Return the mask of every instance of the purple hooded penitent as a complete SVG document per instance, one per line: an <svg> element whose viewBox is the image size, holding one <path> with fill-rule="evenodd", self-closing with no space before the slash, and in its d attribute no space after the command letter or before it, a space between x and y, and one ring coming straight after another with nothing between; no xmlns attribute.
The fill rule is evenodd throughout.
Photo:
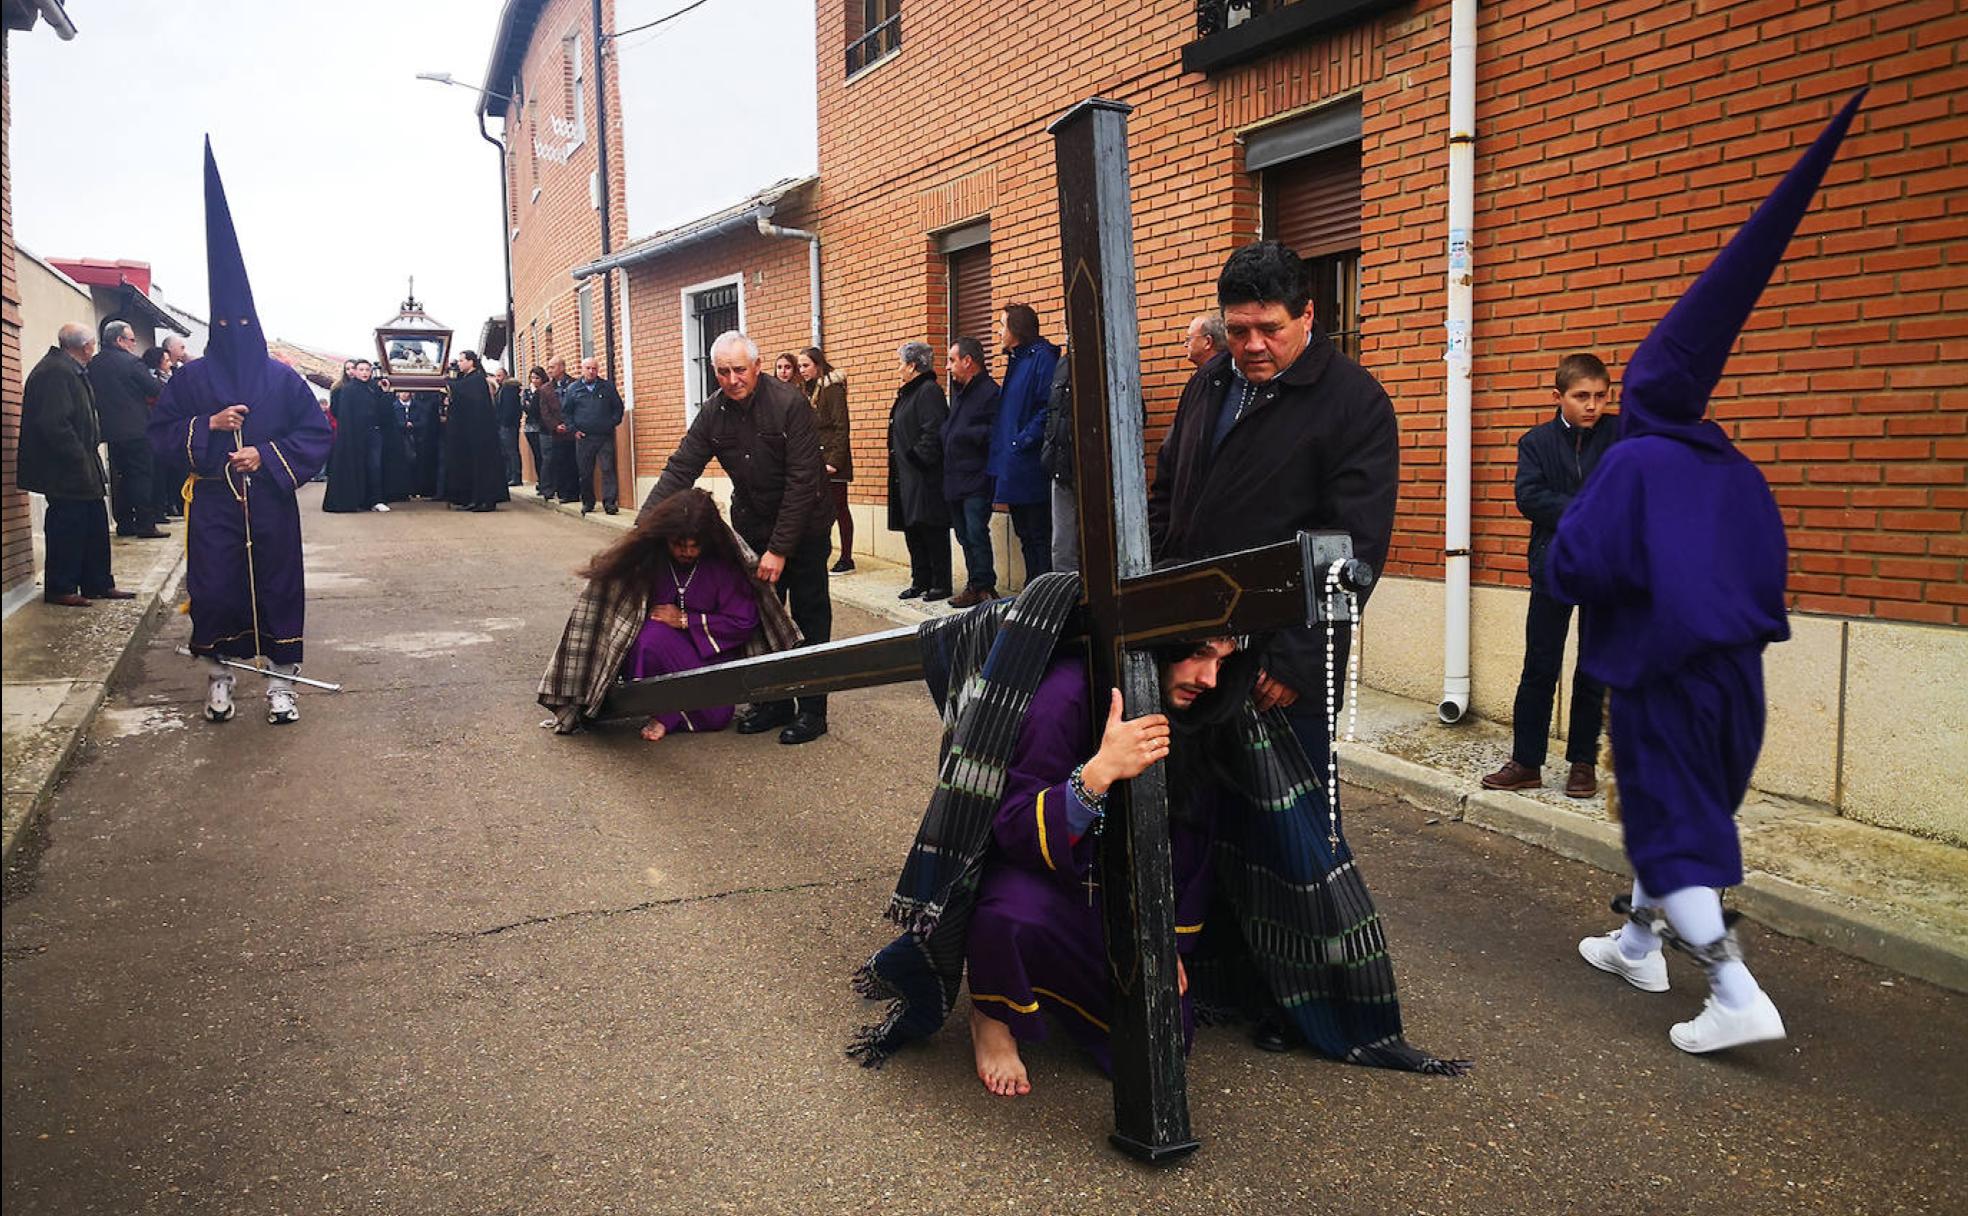
<svg viewBox="0 0 1968 1216"><path fill-rule="evenodd" d="M293 369L269 357L223 187L207 140L204 165L211 326L204 354L174 373L152 415L147 434L163 468L191 474L187 512L187 589L191 602L193 652L248 659L261 655L277 664L301 661L304 599L297 490L322 467L333 434L310 389ZM212 431L211 415L235 403L249 409L241 432ZM258 452L260 467L248 473L229 467L230 454L248 446Z"/></svg>
<svg viewBox="0 0 1968 1216"><path fill-rule="evenodd" d="M1740 882L1740 853L1732 820L1760 751L1764 714L1761 661L1762 647L1788 637L1784 592L1788 553L1781 517L1764 477L1705 415L1729 353L1799 224L1865 94L1852 97L1781 182L1632 354L1621 382L1622 441L1608 452L1560 521L1545 567L1554 596L1580 605L1580 666L1613 689L1612 737L1630 857L1649 893Z"/></svg>

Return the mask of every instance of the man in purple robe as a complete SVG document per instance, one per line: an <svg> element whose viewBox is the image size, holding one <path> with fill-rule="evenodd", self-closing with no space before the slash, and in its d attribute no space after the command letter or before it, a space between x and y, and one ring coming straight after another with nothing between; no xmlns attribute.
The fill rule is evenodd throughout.
<svg viewBox="0 0 1968 1216"><path fill-rule="evenodd" d="M1706 971L1712 993L1699 1016L1671 1027L1669 1038L1680 1049L1696 1054L1785 1037L1781 1016L1745 966L1716 891L1743 881L1741 851L1734 820L1760 752L1765 714L1761 658L1766 644L1788 638L1784 592L1788 554L1782 518L1763 476L1704 415L1731 348L1809 204L1864 95L1855 96L1633 354L1622 382L1623 441L1611 449L1561 519L1547 559L1547 577L1557 598L1580 605L1580 666L1612 690L1611 735L1627 853L1635 872L1631 920L1614 933L1581 941L1583 958L1646 992L1669 988L1662 939L1688 950Z"/></svg>
<svg viewBox="0 0 1968 1216"><path fill-rule="evenodd" d="M220 723L233 717L232 673L216 659L250 660L267 670L268 721L279 725L299 719L292 680L302 658L305 608L298 490L323 467L332 444L332 430L300 375L268 354L225 196L208 140L205 148L206 234L212 324L204 356L187 363L168 382L148 424L148 437L159 458L188 466L187 577L193 653L204 658L208 671L207 718Z"/></svg>

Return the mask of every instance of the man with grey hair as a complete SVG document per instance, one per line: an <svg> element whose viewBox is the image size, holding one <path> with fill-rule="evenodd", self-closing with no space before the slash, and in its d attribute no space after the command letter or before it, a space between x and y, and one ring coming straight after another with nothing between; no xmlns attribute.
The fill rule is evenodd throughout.
<svg viewBox="0 0 1968 1216"><path fill-rule="evenodd" d="M898 597L934 602L949 598L953 592L950 515L943 491L943 427L949 413L945 394L934 373L934 349L926 343L912 340L898 348L900 386L889 417L887 500L888 528L902 533L910 556L911 582Z"/></svg>
<svg viewBox="0 0 1968 1216"><path fill-rule="evenodd" d="M129 322L118 319L103 324L101 350L90 362L87 373L94 398L100 433L109 455L111 512L120 538L160 539L169 535L157 527L159 521L153 475L153 461L147 434L150 412L164 387L141 362L137 337Z"/></svg>
<svg viewBox="0 0 1968 1216"><path fill-rule="evenodd" d="M1229 344L1226 326L1219 313L1209 313L1195 317L1186 330L1183 342L1186 359L1195 367L1199 368L1220 353L1228 349Z"/></svg>
<svg viewBox="0 0 1968 1216"><path fill-rule="evenodd" d="M167 334L161 343L166 357L166 365L162 369L167 379L170 372L184 365L190 358L187 346L182 337L175 334Z"/></svg>
<svg viewBox="0 0 1968 1216"><path fill-rule="evenodd" d="M718 336L709 352L719 388L701 407L642 507L641 519L668 496L693 486L714 456L731 484L731 525L759 556L758 577L776 587L808 645L830 641L832 615L826 562L831 552L832 504L811 407L801 391L773 377L761 378L758 346L735 329ZM737 720L737 733L753 735L779 726L781 744L803 744L827 733L826 696L804 696L797 700L756 704Z"/></svg>
<svg viewBox="0 0 1968 1216"><path fill-rule="evenodd" d="M107 480L97 449L100 438L93 395L86 371L97 345L89 327L71 322L60 327L57 341L28 376L24 384L17 461L18 487L46 497L44 601L60 606L89 607L93 599L131 599L134 593L114 588L107 515L103 505Z"/></svg>

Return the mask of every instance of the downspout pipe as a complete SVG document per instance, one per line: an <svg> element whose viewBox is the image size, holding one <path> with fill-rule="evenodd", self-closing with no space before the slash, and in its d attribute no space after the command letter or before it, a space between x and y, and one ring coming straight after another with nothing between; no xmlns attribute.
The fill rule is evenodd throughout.
<svg viewBox="0 0 1968 1216"><path fill-rule="evenodd" d="M505 362L509 369L514 367L517 337L514 321L514 298L512 268L512 235L510 225L512 210L509 194L508 149L503 141L490 135L486 128L484 111L482 107L477 114L480 136L498 150L501 194L501 247L504 258L505 316L507 325Z"/></svg>
<svg viewBox="0 0 1968 1216"><path fill-rule="evenodd" d="M762 236L804 240L808 242L811 345L816 348L822 348L821 240L818 235L810 231L775 225L762 214L757 221L757 228Z"/></svg>
<svg viewBox="0 0 1968 1216"><path fill-rule="evenodd" d="M611 36L603 28L602 0L592 0L593 43L595 48L596 104L595 120L600 222L600 250L604 261L612 252L611 188L609 163L606 88L607 66ZM608 375L611 380L618 376L615 331L615 313L612 276L604 269L602 288L604 312L604 334Z"/></svg>
<svg viewBox="0 0 1968 1216"><path fill-rule="evenodd" d="M1437 716L1448 725L1464 719L1470 699L1472 345L1473 241L1477 0L1451 0L1450 111L1448 159L1447 308L1445 321L1446 411L1444 570L1444 678Z"/></svg>

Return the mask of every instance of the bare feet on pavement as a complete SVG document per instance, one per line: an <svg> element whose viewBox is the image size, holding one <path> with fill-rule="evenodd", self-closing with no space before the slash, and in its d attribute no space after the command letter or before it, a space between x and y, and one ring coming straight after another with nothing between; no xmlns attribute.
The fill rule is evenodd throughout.
<svg viewBox="0 0 1968 1216"><path fill-rule="evenodd" d="M666 734L666 727L659 721L652 717L641 730L641 735L646 741L657 742L664 738Z"/></svg>
<svg viewBox="0 0 1968 1216"><path fill-rule="evenodd" d="M978 1075L988 1090L1002 1096L1019 1096L1029 1093L1031 1089L1026 1070L1009 1027L981 1012L973 1005L970 1017L970 1024Z"/></svg>

